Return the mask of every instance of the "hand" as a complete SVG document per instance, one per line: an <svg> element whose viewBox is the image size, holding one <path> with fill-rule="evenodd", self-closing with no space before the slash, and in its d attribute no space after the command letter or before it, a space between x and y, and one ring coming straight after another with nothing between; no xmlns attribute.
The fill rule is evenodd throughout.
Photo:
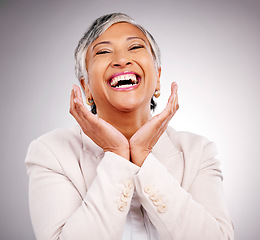
<svg viewBox="0 0 260 240"><path fill-rule="evenodd" d="M171 85L171 94L169 98L165 109L159 114L155 116L140 128L131 138L129 142L130 146L130 157L132 162L140 167L141 167L145 159L166 129L169 122L179 108L178 102L177 89L177 84L173 82Z"/></svg>
<svg viewBox="0 0 260 240"><path fill-rule="evenodd" d="M78 86L74 85L71 93L70 104L70 112L79 124L85 134L89 137L99 146L105 151L109 151L117 154L121 156L126 159L130 160L129 145L128 141L123 134L121 134L118 130L108 123L102 119L97 117L89 111L83 103L81 92Z"/></svg>

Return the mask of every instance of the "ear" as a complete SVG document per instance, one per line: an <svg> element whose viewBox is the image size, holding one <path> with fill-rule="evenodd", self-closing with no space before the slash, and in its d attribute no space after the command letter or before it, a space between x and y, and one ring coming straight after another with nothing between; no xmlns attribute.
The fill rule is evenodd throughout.
<svg viewBox="0 0 260 240"><path fill-rule="evenodd" d="M86 97L92 99L92 95L89 88L89 84L85 82L87 81L86 80L82 78L81 80L80 78L80 82L81 86L84 91Z"/></svg>
<svg viewBox="0 0 260 240"><path fill-rule="evenodd" d="M158 73L156 85L156 90L160 90L160 83L161 71L161 67L157 69L157 73Z"/></svg>

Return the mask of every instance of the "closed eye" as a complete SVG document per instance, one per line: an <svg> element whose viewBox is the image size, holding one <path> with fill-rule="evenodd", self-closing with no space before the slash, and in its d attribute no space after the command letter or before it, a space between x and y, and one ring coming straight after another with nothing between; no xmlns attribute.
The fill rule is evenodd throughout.
<svg viewBox="0 0 260 240"><path fill-rule="evenodd" d="M110 53L110 51L106 50L101 50L97 52L96 55L98 55Z"/></svg>
<svg viewBox="0 0 260 240"><path fill-rule="evenodd" d="M142 45L135 45L129 48L131 49L128 50L134 50L142 48L144 48L144 46Z"/></svg>

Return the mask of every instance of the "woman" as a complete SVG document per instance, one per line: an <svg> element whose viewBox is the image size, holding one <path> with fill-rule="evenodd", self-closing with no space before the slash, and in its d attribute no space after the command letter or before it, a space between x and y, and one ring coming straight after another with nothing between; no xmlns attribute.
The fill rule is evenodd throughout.
<svg viewBox="0 0 260 240"><path fill-rule="evenodd" d="M118 13L103 16L97 19L81 39L75 53L76 63L76 74L85 93L87 104L91 106L91 114L84 105L79 87L74 84L70 100L70 112L80 125L70 129L59 129L45 135L32 142L29 148L26 161L30 183L30 208L32 221L37 239L149 239L174 240L195 239L206 240L233 239L233 231L226 207L222 189L222 177L218 162L214 157L216 153L214 144L202 137L184 132L177 132L167 126L170 120L178 109L177 84L172 83L170 96L165 111L152 118L150 111L155 107L153 96L159 97L161 68L159 50L152 36L143 28L135 23L128 15Z"/></svg>

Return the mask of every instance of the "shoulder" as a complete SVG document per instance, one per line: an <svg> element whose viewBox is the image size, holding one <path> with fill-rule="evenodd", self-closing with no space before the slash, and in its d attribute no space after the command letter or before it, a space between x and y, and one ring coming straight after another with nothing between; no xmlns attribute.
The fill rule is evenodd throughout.
<svg viewBox="0 0 260 240"><path fill-rule="evenodd" d="M200 135L185 131L177 131L170 127L167 128L167 133L173 144L181 151L186 155L195 155L199 156L212 157L216 155L217 151L215 143L211 141L205 137Z"/></svg>
<svg viewBox="0 0 260 240"><path fill-rule="evenodd" d="M171 139L172 140L180 147L180 146L185 145L201 144L203 145L208 143L209 141L206 137L193 133L185 131L177 131L171 127L168 127L167 129L167 133Z"/></svg>
<svg viewBox="0 0 260 240"><path fill-rule="evenodd" d="M168 128L167 133L170 139L175 146L182 152L186 175L189 176L187 182L185 182L187 188L189 187L192 181L198 174L204 172L216 176L220 177L222 180L222 174L220 168L220 163L216 156L218 152L215 143L202 136L193 133L182 131L176 131L172 128Z"/></svg>
<svg viewBox="0 0 260 240"><path fill-rule="evenodd" d="M56 162L57 166L61 165L60 160L61 159L76 158L82 148L82 144L81 131L79 126L75 126L70 128L57 129L49 132L43 135L32 141L28 149L26 158L25 160L27 165L30 164L35 164L47 167L51 163L53 166Z"/></svg>
<svg viewBox="0 0 260 240"><path fill-rule="evenodd" d="M85 194L85 185L80 162L80 158L82 154L82 133L80 126L73 126L75 127L54 130L43 135L32 141L28 149L25 161L27 172L31 183L33 182L35 186L40 186L40 184L46 184L46 186L51 186L54 182L57 184L64 180L69 181L74 185L81 194L82 198Z"/></svg>
<svg viewBox="0 0 260 240"><path fill-rule="evenodd" d="M37 140L42 142L51 147L62 145L64 149L64 144L67 145L74 145L78 143L81 139L81 131L79 126L72 126L74 127L66 128L62 128L56 129L44 134L36 139Z"/></svg>

